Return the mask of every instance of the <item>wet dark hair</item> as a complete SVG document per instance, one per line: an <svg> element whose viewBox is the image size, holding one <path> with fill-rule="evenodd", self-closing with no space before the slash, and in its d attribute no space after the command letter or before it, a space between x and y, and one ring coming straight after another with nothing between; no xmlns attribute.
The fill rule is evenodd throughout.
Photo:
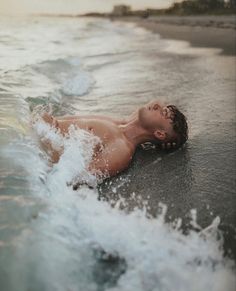
<svg viewBox="0 0 236 291"><path fill-rule="evenodd" d="M176 138L169 141L169 142L173 144L175 143L175 148L179 148L180 147L187 141L188 137L188 127L187 120L185 116L182 112L180 112L176 106L172 105L168 105L167 108L169 108L171 112L171 118L174 132L175 132L177 136Z"/></svg>
<svg viewBox="0 0 236 291"><path fill-rule="evenodd" d="M176 134L175 138L171 138L168 140L164 142L156 139L149 142L144 142L146 143L141 144L141 148L145 150L155 149L170 150L170 151L175 150L179 148L187 141L188 137L188 127L187 120L184 114L180 112L178 108L176 106L172 105L168 105L167 108L169 108L171 112L171 117L170 117L172 122L173 130Z"/></svg>

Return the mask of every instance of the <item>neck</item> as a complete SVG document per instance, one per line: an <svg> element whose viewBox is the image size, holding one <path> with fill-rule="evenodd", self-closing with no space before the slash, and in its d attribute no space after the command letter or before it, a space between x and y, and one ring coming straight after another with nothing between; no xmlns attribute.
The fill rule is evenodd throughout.
<svg viewBox="0 0 236 291"><path fill-rule="evenodd" d="M135 119L123 125L120 125L120 127L123 132L123 133L131 144L136 147L137 146L142 143L153 140L153 135L141 126L138 119Z"/></svg>

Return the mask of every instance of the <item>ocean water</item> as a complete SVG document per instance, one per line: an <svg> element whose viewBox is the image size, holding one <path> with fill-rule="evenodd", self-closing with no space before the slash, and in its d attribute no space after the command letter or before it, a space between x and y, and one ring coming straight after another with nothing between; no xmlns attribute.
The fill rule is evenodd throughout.
<svg viewBox="0 0 236 291"><path fill-rule="evenodd" d="M188 43L162 39L157 35L129 23L112 22L102 19L23 17L16 18L0 17L0 157L1 170L0 185L0 278L1 290L7 291L66 290L80 291L101 290L159 291L180 290L234 290L235 286L235 209L235 75L235 58L219 55L220 50L191 48ZM91 158L92 148L97 139L85 132L72 129L67 140L38 120L31 128L32 113L37 105L50 105L54 115L96 113L119 117L128 115L134 108L155 98L178 105L188 116L190 127L190 140L184 148L169 154L152 150L138 149L130 169L113 179L104 182L93 189L83 186L75 192L69 184L75 180L85 178L97 183L85 169ZM58 164L50 165L46 153L40 148L39 139L46 136L59 146L64 144L65 150Z"/></svg>

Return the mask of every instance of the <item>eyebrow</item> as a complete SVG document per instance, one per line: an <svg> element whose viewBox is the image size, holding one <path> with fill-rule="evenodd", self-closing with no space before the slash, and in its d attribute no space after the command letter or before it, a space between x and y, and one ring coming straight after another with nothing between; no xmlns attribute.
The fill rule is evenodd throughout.
<svg viewBox="0 0 236 291"><path fill-rule="evenodd" d="M165 110L166 115L165 113L165 115L169 118L171 118L172 114L173 114L172 110L166 106L162 109Z"/></svg>
<svg viewBox="0 0 236 291"><path fill-rule="evenodd" d="M169 120L170 118L172 122L173 120L174 122L175 114L173 110L171 105L166 105L168 106L164 107L168 109L168 114L170 112Z"/></svg>

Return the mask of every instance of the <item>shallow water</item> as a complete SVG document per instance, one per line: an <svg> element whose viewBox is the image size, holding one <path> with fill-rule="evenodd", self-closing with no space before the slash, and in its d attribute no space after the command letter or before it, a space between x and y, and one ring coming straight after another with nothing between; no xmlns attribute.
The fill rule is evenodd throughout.
<svg viewBox="0 0 236 291"><path fill-rule="evenodd" d="M163 40L156 35L130 24L96 19L49 18L0 18L0 92L1 96L0 119L1 172L0 193L0 282L5 290L207 290L233 290L235 284L233 264L229 257L235 243L235 134L235 58L219 55L220 50L190 48L187 43ZM162 152L138 150L130 169L117 178L107 181L96 190L82 188L75 192L66 184L82 173L91 153L91 143L73 131L70 141L61 140L58 136L46 129L51 138L65 144L66 150L59 164L51 168L47 161L46 154L41 150L35 133L29 126L32 109L38 104L51 104L55 115L96 113L117 116L128 115L134 108L154 98L158 98L177 105L187 114L190 125L190 140L182 150L168 154ZM197 209L197 219L188 219L191 215L195 218L195 211L190 209ZM181 219L185 235L179 228ZM37 130L43 126L39 121Z"/></svg>

